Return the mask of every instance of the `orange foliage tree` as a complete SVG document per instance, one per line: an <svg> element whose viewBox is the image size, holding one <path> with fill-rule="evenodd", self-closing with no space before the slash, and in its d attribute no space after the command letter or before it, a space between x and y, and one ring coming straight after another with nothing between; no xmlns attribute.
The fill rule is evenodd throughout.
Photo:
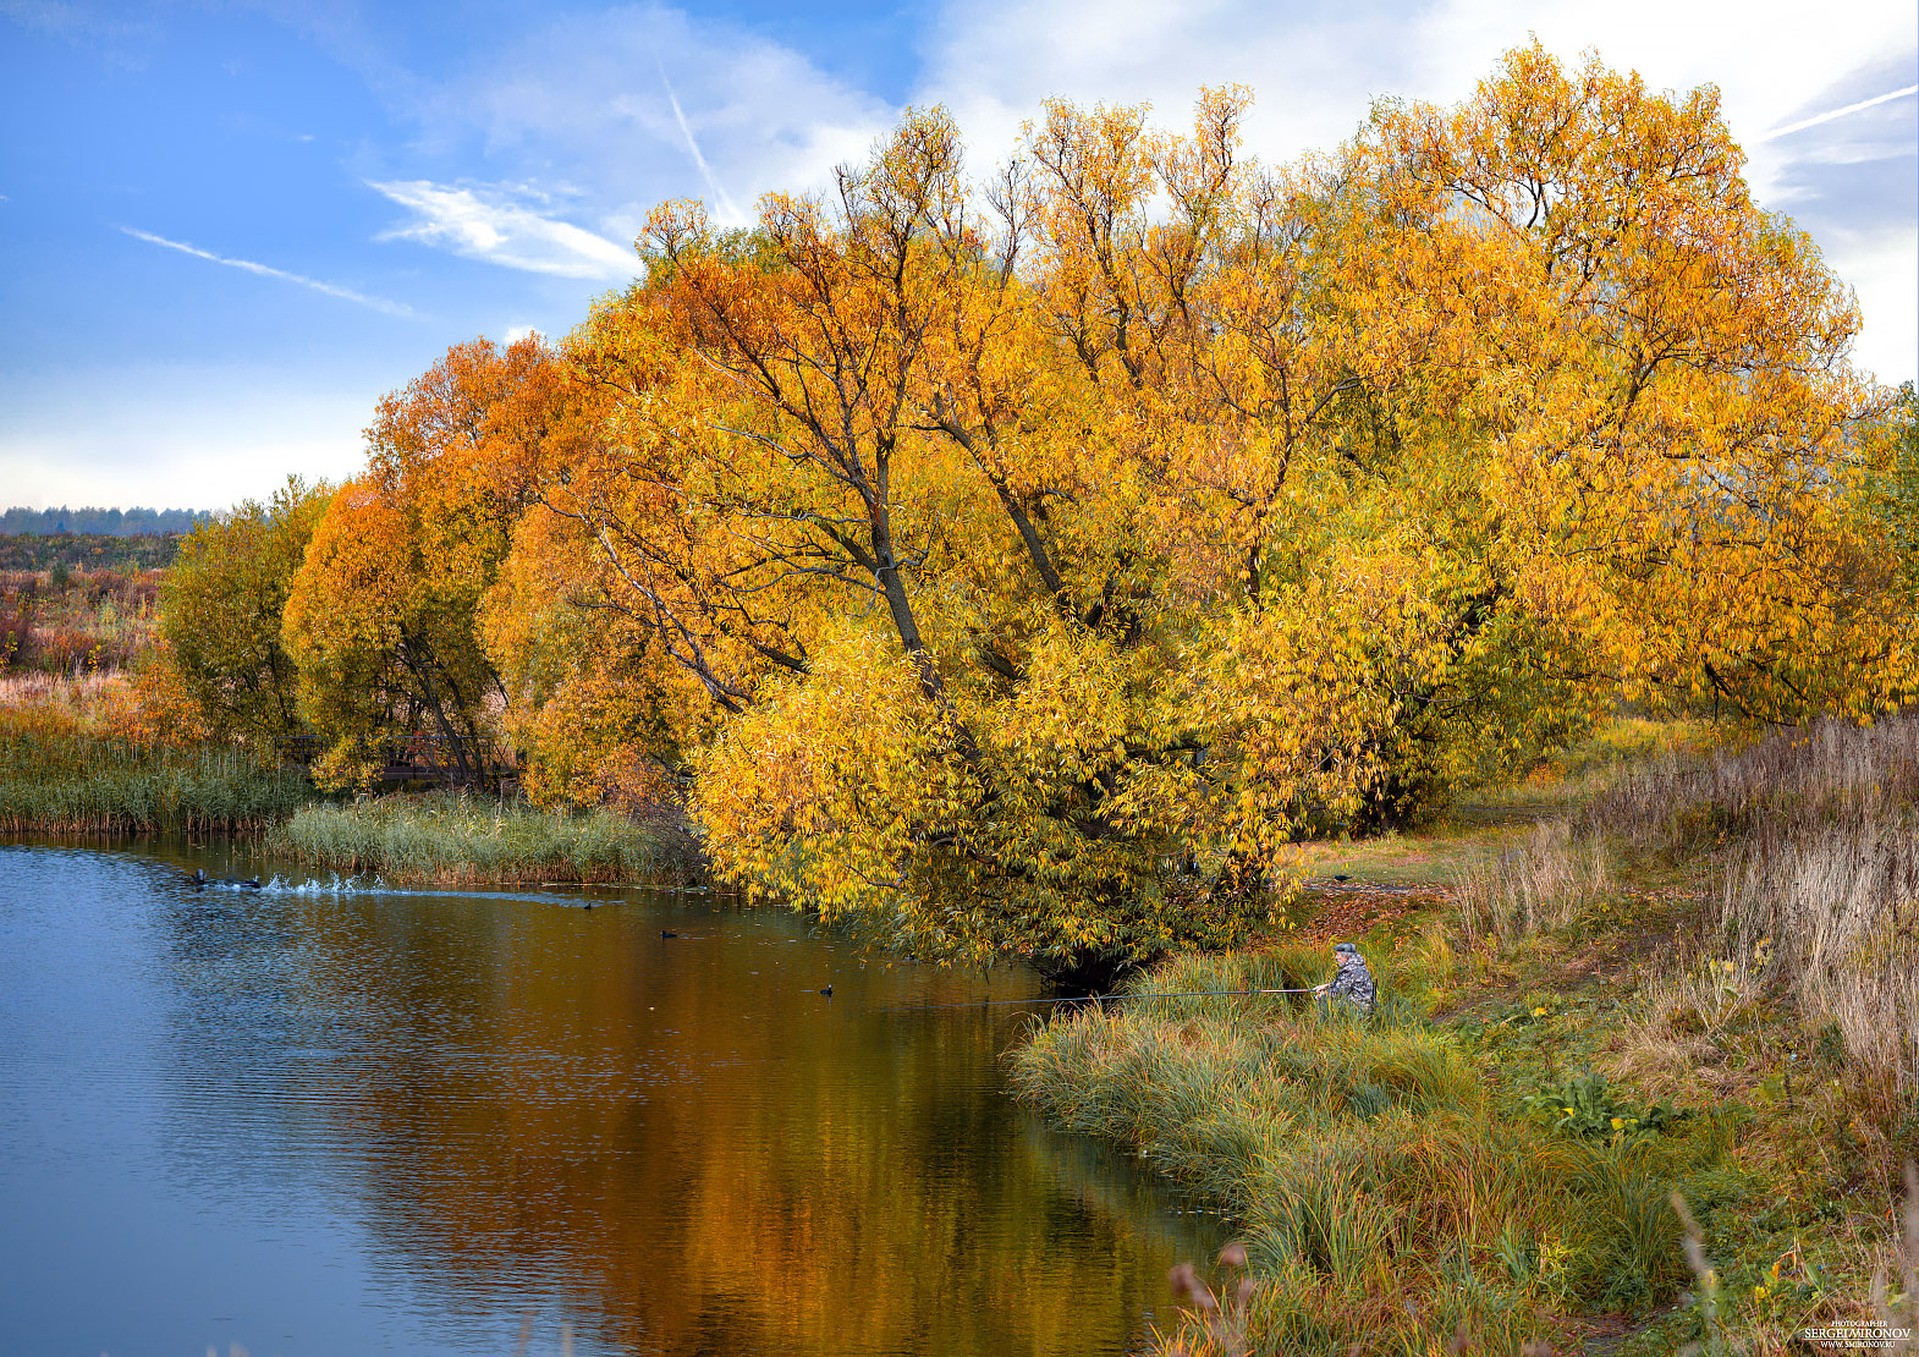
<svg viewBox="0 0 1919 1357"><path fill-rule="evenodd" d="M330 746L317 767L321 779L346 786L370 777L382 750L397 747L443 767L455 783L472 784L482 776L503 703L500 681L476 634L478 607L510 545L513 527L530 501L541 458L554 445L561 378L540 340L529 337L503 349L483 340L456 346L428 373L382 401L367 435L370 453L368 472L338 490L316 530L290 591L283 619L283 641L298 670L301 710Z"/></svg>

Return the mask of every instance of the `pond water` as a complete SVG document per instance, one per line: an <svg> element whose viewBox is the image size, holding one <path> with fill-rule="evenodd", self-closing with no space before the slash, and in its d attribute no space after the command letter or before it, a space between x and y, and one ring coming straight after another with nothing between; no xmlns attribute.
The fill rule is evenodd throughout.
<svg viewBox="0 0 1919 1357"><path fill-rule="evenodd" d="M1123 1157L1047 1130L1005 1093L1002 1058L1033 1010L975 1002L1035 996L1039 981L1022 971L967 974L882 964L788 915L691 894L565 891L455 895L189 889L186 870L233 871L216 853L0 846L0 1351L97 1357L378 1353L545 1354L1127 1354L1172 1317L1167 1268L1218 1250L1218 1222L1186 1213Z"/></svg>

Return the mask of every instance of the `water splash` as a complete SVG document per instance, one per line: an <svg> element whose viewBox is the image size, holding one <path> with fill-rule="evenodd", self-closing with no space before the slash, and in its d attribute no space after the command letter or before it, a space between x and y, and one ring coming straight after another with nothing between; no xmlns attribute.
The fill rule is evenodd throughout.
<svg viewBox="0 0 1919 1357"><path fill-rule="evenodd" d="M617 900L534 891L489 890L438 888L403 888L390 885L378 877L341 876L336 873L327 878L290 879L276 874L264 882L210 879L202 886L204 890L279 897L339 899L381 897L475 899L553 904L574 907L591 907L617 904Z"/></svg>

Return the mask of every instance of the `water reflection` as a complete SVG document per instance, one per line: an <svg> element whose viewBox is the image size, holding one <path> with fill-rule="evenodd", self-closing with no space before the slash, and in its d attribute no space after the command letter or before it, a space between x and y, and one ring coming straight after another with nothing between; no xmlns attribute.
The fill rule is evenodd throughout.
<svg viewBox="0 0 1919 1357"><path fill-rule="evenodd" d="M1141 1344L1172 1263L1218 1247L1209 1222L1179 1214L1123 1161L1046 1131L1004 1098L997 1059L1025 1021L1016 1009L914 1007L1033 993L1028 974L976 977L873 966L791 917L688 896L603 895L593 911L514 899L191 892L177 873L197 860L16 848L0 855L0 1102L17 1104L0 1178L0 1212L29 1223L39 1243L0 1242L0 1269L35 1249L63 1279L14 1317L0 1310L0 1335L80 1350L187 1352L238 1340L255 1352L511 1351L527 1316L547 1352L568 1323L578 1352L656 1353L1125 1353ZM167 1244L138 1262L146 1308L79 1296L114 1217Z"/></svg>

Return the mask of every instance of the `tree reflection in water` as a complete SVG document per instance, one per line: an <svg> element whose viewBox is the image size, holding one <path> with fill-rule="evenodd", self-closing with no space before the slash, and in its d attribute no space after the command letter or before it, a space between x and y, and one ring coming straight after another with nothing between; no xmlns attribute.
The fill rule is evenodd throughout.
<svg viewBox="0 0 1919 1357"><path fill-rule="evenodd" d="M173 1019L174 1144L210 1181L245 1194L272 1160L323 1175L369 1239L375 1271L487 1334L513 1334L528 1311L556 1332L563 1314L585 1349L674 1353L1122 1353L1138 1348L1153 1314L1170 1315L1166 1269L1218 1249L1215 1223L1180 1215L1123 1160L1047 1132L1003 1096L997 1059L1027 1021L1019 1008L924 1010L912 1006L1032 994L1031 975L975 976L869 964L792 916L694 899L636 894L594 912L509 901L380 897L175 902L168 913L173 972L184 994Z"/></svg>

